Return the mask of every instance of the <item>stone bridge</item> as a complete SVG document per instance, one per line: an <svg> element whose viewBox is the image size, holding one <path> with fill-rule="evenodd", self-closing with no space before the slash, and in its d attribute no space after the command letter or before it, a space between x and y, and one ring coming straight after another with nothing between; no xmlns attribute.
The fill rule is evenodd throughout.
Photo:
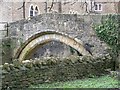
<svg viewBox="0 0 120 90"><path fill-rule="evenodd" d="M12 38L12 47L13 53L12 58L16 58L20 60L21 61L25 59L29 59L33 52L34 52L41 47L52 41L56 41L61 42L73 48L83 55L91 55L95 57L103 55L108 53L107 50L109 48L104 42L99 40L99 39L96 35L92 27L93 23L100 23L101 19L101 16L91 15L93 16L81 16L65 14L41 14L41 15L34 17L32 17L27 20L22 20L11 23L9 23L8 32L8 37ZM57 46L57 47L60 51L59 46ZM57 50L56 51L57 53Z"/></svg>

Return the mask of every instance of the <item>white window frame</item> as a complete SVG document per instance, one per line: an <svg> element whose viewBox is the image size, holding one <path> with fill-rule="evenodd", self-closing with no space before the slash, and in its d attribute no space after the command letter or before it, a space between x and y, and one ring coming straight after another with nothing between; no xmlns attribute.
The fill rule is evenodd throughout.
<svg viewBox="0 0 120 90"><path fill-rule="evenodd" d="M29 12L29 17L32 17L32 16L30 16L31 14L31 7L33 7L33 16L34 16L37 16L39 14L39 8L36 4L35 7L32 3L29 8ZM38 11L37 15L36 15L35 15L36 9L35 11L36 8L37 6Z"/></svg>
<svg viewBox="0 0 120 90"><path fill-rule="evenodd" d="M95 3L94 6L94 11L101 11L102 11L103 7L102 9L102 4L100 3ZM96 9L96 4L97 6L97 10ZM100 10L100 6L101 4L101 8Z"/></svg>
<svg viewBox="0 0 120 90"><path fill-rule="evenodd" d="M31 17L31 7L33 7L33 17L34 15L34 5L32 3L29 8L29 17Z"/></svg>
<svg viewBox="0 0 120 90"><path fill-rule="evenodd" d="M34 16L39 15L39 8L36 4L35 6L34 11ZM36 15L36 13L36 6L38 10Z"/></svg>

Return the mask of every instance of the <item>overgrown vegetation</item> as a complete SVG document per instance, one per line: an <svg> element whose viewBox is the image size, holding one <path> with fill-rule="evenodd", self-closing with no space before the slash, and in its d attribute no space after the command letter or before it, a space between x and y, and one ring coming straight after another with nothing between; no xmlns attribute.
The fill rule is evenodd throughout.
<svg viewBox="0 0 120 90"><path fill-rule="evenodd" d="M120 15L107 15L109 16L104 16L102 19L102 21L100 25L94 25L94 28L98 36L99 38L100 36L100 39L106 42L112 49L112 57L115 59L113 60L117 60L118 54L119 56L120 45L119 41L120 31L119 33L120 26L120 22L119 18L120 20Z"/></svg>
<svg viewBox="0 0 120 90"><path fill-rule="evenodd" d="M101 76L103 77L89 78L78 80L72 81L62 82L58 82L50 84L45 84L33 85L29 87L32 88L118 88L118 81L116 79L109 76Z"/></svg>

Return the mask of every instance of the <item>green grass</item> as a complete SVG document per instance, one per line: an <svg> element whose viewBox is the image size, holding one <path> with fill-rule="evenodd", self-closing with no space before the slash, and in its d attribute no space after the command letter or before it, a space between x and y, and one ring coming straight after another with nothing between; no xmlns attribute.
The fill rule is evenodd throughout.
<svg viewBox="0 0 120 90"><path fill-rule="evenodd" d="M57 82L50 84L43 84L35 85L31 85L30 88L117 88L118 86L118 80L109 76L103 76L99 77L93 78L88 78L84 79L71 81L61 82Z"/></svg>

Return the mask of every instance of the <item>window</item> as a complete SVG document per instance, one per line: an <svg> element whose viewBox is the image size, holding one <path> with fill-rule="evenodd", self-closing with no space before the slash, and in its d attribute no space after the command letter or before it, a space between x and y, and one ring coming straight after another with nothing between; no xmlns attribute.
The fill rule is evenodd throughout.
<svg viewBox="0 0 120 90"><path fill-rule="evenodd" d="M34 16L34 9L32 5L30 8L30 16Z"/></svg>
<svg viewBox="0 0 120 90"><path fill-rule="evenodd" d="M95 11L102 11L102 4L98 3L95 3L95 9L94 7Z"/></svg>
<svg viewBox="0 0 120 90"><path fill-rule="evenodd" d="M38 16L38 7L36 5L34 13L36 17L37 14Z"/></svg>
<svg viewBox="0 0 120 90"><path fill-rule="evenodd" d="M98 10L98 5L96 3L95 8L95 10Z"/></svg>
<svg viewBox="0 0 120 90"><path fill-rule="evenodd" d="M37 16L39 14L39 10L37 6L34 7L32 4L29 9L29 15L30 17L35 16Z"/></svg>

